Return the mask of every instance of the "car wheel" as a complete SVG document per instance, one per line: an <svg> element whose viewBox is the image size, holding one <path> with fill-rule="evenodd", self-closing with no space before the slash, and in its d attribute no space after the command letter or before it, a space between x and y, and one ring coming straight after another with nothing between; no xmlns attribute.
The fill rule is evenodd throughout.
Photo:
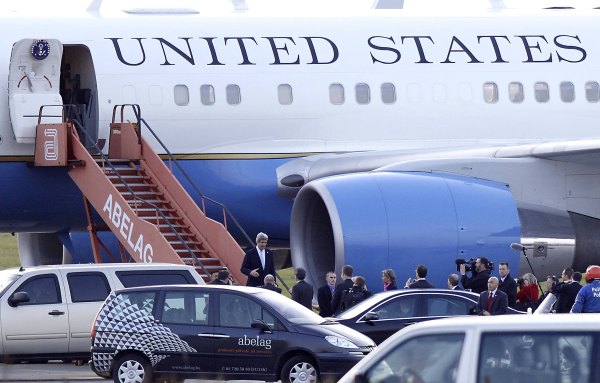
<svg viewBox="0 0 600 383"><path fill-rule="evenodd" d="M310 358L306 356L295 356L287 361L283 366L281 376L282 383L317 383L319 380L319 372L315 362Z"/></svg>
<svg viewBox="0 0 600 383"><path fill-rule="evenodd" d="M125 354L117 359L114 365L112 375L115 383L152 383L152 368L146 359L139 355L135 354Z"/></svg>

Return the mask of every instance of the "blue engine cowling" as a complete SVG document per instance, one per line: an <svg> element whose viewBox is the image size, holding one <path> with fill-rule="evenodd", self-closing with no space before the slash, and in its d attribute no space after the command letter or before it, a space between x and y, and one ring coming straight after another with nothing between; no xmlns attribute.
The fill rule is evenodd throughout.
<svg viewBox="0 0 600 383"><path fill-rule="evenodd" d="M425 264L429 270L427 278L437 287L446 288L447 277L456 271L455 259L467 259L485 256L496 265L501 261L507 261L516 268L519 264L519 253L511 249L510 243L520 241L520 223L515 202L506 185L491 181L442 173L406 172L372 172L329 177L310 182L301 189L294 202L291 220L290 242L293 265L307 268L307 280L316 287L324 284L326 271L334 270L339 274L344 263L354 266L354 274L366 277L368 289L377 292L382 290L381 271L389 267L396 271L398 288L402 288L408 278L414 278L417 264Z"/></svg>

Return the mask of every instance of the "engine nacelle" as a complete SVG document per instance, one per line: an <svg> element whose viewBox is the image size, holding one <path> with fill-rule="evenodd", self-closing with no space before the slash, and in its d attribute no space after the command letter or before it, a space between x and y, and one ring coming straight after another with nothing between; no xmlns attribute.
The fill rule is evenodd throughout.
<svg viewBox="0 0 600 383"><path fill-rule="evenodd" d="M302 188L296 197L292 211L290 241L293 265L307 268L307 280L315 286L323 285L326 271L334 270L339 274L344 263L352 265L356 274L366 277L368 288L375 292L382 290L381 271L389 267L396 271L398 287L402 288L408 278L414 278L417 264L425 264L429 270L427 278L437 287L446 288L447 277L456 271L455 259L485 256L496 265L501 261L506 261L518 268L520 254L509 247L512 242L519 242L521 229L515 202L506 185L491 181L443 173L407 172L368 172L323 178L310 182Z"/></svg>

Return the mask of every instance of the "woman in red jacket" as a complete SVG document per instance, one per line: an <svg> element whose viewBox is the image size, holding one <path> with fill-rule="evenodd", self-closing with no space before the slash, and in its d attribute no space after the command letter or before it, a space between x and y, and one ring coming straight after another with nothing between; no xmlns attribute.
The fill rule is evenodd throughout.
<svg viewBox="0 0 600 383"><path fill-rule="evenodd" d="M535 309L537 305L538 297L539 290L538 289L537 280L532 273L526 273L518 282L520 288L517 294L517 308L521 310L526 311L530 307L533 309Z"/></svg>

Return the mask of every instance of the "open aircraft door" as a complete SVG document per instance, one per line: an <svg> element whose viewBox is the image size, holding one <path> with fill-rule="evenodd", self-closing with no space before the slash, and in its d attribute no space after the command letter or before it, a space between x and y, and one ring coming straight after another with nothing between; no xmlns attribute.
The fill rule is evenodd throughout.
<svg viewBox="0 0 600 383"><path fill-rule="evenodd" d="M10 117L15 138L18 143L34 143L39 112L42 105L62 105L62 99L60 93L60 77L61 61L63 53L63 46L58 40L50 39L46 40L24 39L15 43L12 50L9 71L9 86L8 90ZM62 112L59 107L44 108L44 115L53 117L44 117L44 123L60 123Z"/></svg>

